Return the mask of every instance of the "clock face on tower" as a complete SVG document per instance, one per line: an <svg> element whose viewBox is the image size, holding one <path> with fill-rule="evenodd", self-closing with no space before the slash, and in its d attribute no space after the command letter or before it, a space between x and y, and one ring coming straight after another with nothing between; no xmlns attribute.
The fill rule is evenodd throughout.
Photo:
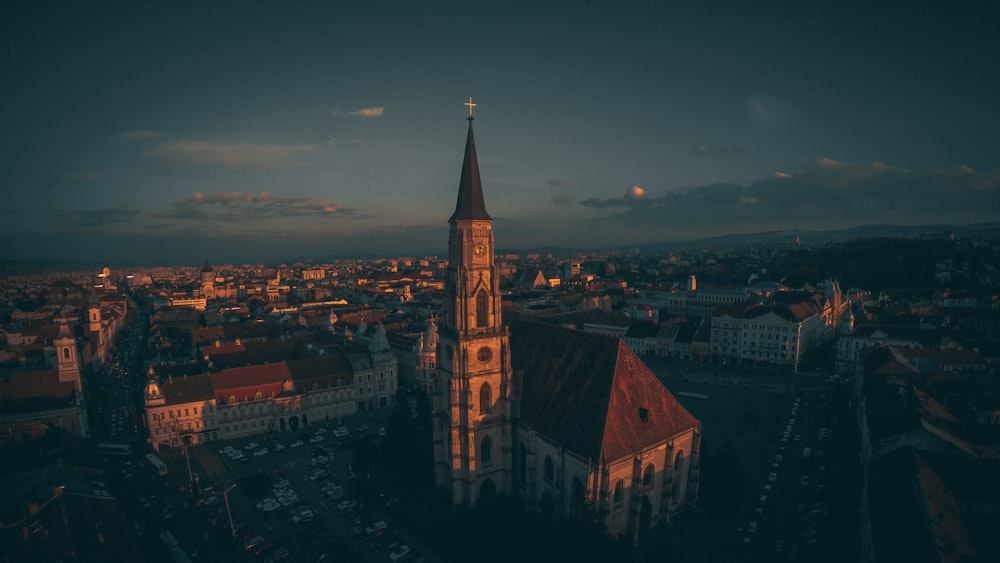
<svg viewBox="0 0 1000 563"><path fill-rule="evenodd" d="M486 253L486 247L482 244L476 244L473 249L473 255L477 258L481 258L485 257Z"/></svg>
<svg viewBox="0 0 1000 563"><path fill-rule="evenodd" d="M486 346L482 346L478 351L477 356L480 361L485 362L489 361L492 357L492 352L490 348Z"/></svg>

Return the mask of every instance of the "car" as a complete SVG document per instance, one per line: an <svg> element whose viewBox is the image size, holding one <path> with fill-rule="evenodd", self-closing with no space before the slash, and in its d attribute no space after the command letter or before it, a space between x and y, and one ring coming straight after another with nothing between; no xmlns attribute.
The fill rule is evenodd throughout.
<svg viewBox="0 0 1000 563"><path fill-rule="evenodd" d="M231 446L225 446L225 447L219 450L220 455L227 455L231 452L236 450Z"/></svg>
<svg viewBox="0 0 1000 563"><path fill-rule="evenodd" d="M286 448L285 447L285 446L279 443L276 443L272 445L270 449L273 451L280 451Z"/></svg>
<svg viewBox="0 0 1000 563"><path fill-rule="evenodd" d="M321 434L317 434L313 436L309 439L310 444L311 443L316 443L321 442L324 440L324 436Z"/></svg>
<svg viewBox="0 0 1000 563"><path fill-rule="evenodd" d="M269 450L266 448L259 448L253 452L254 457L259 457L265 455L269 453Z"/></svg>
<svg viewBox="0 0 1000 563"><path fill-rule="evenodd" d="M252 451L258 448L260 446L255 442L251 442L247 444L246 444L243 449L247 451Z"/></svg>
<svg viewBox="0 0 1000 563"><path fill-rule="evenodd" d="M384 437L386 434L386 429L385 427L381 427L378 432L378 434L380 437Z"/></svg>
<svg viewBox="0 0 1000 563"><path fill-rule="evenodd" d="M800 485L804 487L808 487L810 483L810 478L807 476L802 476L800 479Z"/></svg>
<svg viewBox="0 0 1000 563"><path fill-rule="evenodd" d="M781 454L777 454L775 457L776 462L782 462L783 460L783 455Z"/></svg>
<svg viewBox="0 0 1000 563"><path fill-rule="evenodd" d="M307 480L311 481L315 481L319 479L323 478L327 476L327 471L317 468L309 472L306 476Z"/></svg>
<svg viewBox="0 0 1000 563"><path fill-rule="evenodd" d="M293 441L290 445L290 447L294 448L298 447L303 446L305 442L301 440L295 440L297 441Z"/></svg>
<svg viewBox="0 0 1000 563"><path fill-rule="evenodd" d="M771 472L768 477L768 481L773 483L777 481L778 475L776 472Z"/></svg>
<svg viewBox="0 0 1000 563"><path fill-rule="evenodd" d="M369 426L364 424L359 426L356 429L357 432L361 433L366 431L369 430Z"/></svg>
<svg viewBox="0 0 1000 563"><path fill-rule="evenodd" d="M338 437L339 438L345 437L349 435L349 431L347 427L343 426L341 426L334 430L334 436Z"/></svg>
<svg viewBox="0 0 1000 563"><path fill-rule="evenodd" d="M257 508L262 511L266 512L270 512L276 510L281 506L279 502L276 499L268 497L257 503Z"/></svg>
<svg viewBox="0 0 1000 563"><path fill-rule="evenodd" d="M345 500L340 502L337 506L338 510L342 511L351 510L357 507L357 502L353 500Z"/></svg>
<svg viewBox="0 0 1000 563"><path fill-rule="evenodd" d="M380 520L373 523L365 528L365 532L370 535L376 533L385 531L388 527L386 521Z"/></svg>
<svg viewBox="0 0 1000 563"><path fill-rule="evenodd" d="M263 543L265 540L262 536L256 535L251 538L245 542L244 546L247 551L252 551L256 547Z"/></svg>
<svg viewBox="0 0 1000 563"><path fill-rule="evenodd" d="M398 561L403 559L409 556L411 550L408 546L404 544L399 546L394 550L388 556L391 561Z"/></svg>
<svg viewBox="0 0 1000 563"><path fill-rule="evenodd" d="M327 431L327 429L323 427L320 427L316 429L315 433L318 434L325 434Z"/></svg>

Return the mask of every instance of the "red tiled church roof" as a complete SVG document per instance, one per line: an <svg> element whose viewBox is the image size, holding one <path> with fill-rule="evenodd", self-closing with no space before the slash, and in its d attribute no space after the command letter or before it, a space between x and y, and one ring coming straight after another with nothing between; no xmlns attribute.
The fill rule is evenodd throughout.
<svg viewBox="0 0 1000 563"><path fill-rule="evenodd" d="M284 381L292 377L286 363L281 363L266 364L228 369L210 375L213 389L217 400L228 401L231 396L239 400L253 399L258 391L264 396L277 395L281 393Z"/></svg>
<svg viewBox="0 0 1000 563"><path fill-rule="evenodd" d="M584 458L614 460L665 441L685 430L699 426L699 421L687 412L628 346L616 339L529 322L518 321L511 324L511 355L516 383L520 388L521 402L520 407L521 423L541 433Z"/></svg>

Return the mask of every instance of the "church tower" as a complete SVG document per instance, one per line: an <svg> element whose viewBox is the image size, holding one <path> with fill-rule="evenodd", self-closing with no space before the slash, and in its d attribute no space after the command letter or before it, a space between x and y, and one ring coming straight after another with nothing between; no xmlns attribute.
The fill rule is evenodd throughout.
<svg viewBox="0 0 1000 563"><path fill-rule="evenodd" d="M201 270L201 274L202 296L208 299L215 299L215 289L214 285L215 281L215 276L214 271L209 264L206 256L204 265Z"/></svg>
<svg viewBox="0 0 1000 563"><path fill-rule="evenodd" d="M59 382L72 382L78 393L82 392L80 377L80 364L78 355L76 339L67 325L65 319L62 320L58 336L53 342L57 355L57 363Z"/></svg>
<svg viewBox="0 0 1000 563"><path fill-rule="evenodd" d="M449 220L449 263L446 276L444 308L438 333L438 378L434 395L435 473L437 486L450 490L454 503L469 505L511 492L512 441L511 414L512 369L510 363L509 334L501 319L501 298L498 273L494 259L494 236L491 219L485 207L472 126L472 110L475 105L470 98L466 104L469 108L469 125L456 208Z"/></svg>

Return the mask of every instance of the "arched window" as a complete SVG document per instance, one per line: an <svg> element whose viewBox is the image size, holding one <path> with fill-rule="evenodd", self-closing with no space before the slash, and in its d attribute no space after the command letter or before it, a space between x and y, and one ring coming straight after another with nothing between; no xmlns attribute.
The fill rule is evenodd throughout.
<svg viewBox="0 0 1000 563"><path fill-rule="evenodd" d="M70 358L70 349L68 348L64 348L63 351L63 358L67 360L71 359Z"/></svg>
<svg viewBox="0 0 1000 563"><path fill-rule="evenodd" d="M684 474L684 467L685 465L684 450L679 450L675 457L673 468L673 478L672 501L675 503L681 501L682 481Z"/></svg>
<svg viewBox="0 0 1000 563"><path fill-rule="evenodd" d="M487 464L491 463L492 451L492 442L491 437L487 436L481 441L480 452L480 460L483 464Z"/></svg>
<svg viewBox="0 0 1000 563"><path fill-rule="evenodd" d="M652 487L654 480L654 466L650 463L646 468L644 472L643 479L643 487Z"/></svg>
<svg viewBox="0 0 1000 563"><path fill-rule="evenodd" d="M479 395L480 401L480 405L479 407L480 413L486 413L490 411L492 406L491 388L488 382L486 382L481 386Z"/></svg>
<svg viewBox="0 0 1000 563"><path fill-rule="evenodd" d="M476 327L488 327L489 299L489 295L485 289L481 289L476 296Z"/></svg>
<svg viewBox="0 0 1000 563"><path fill-rule="evenodd" d="M554 465L550 456L546 456L544 463L544 479L550 483L554 481Z"/></svg>
<svg viewBox="0 0 1000 563"><path fill-rule="evenodd" d="M615 485L614 491L613 502L614 506L621 506L623 503L623 488L624 484L623 480L618 480Z"/></svg>

